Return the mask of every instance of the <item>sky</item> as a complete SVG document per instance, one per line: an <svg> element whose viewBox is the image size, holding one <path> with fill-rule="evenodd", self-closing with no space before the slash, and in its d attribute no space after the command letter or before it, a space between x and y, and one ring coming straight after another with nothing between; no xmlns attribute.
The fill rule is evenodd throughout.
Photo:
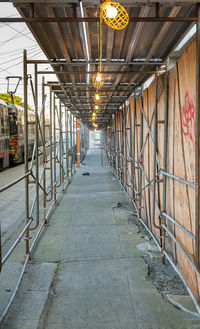
<svg viewBox="0 0 200 329"><path fill-rule="evenodd" d="M0 23L0 93L7 93L7 76L19 76L23 77L23 50L26 49L27 53L28 59L46 59L46 58L34 37L25 23ZM10 3L0 3L0 17L20 17L19 13L14 6ZM23 81L21 81L16 93L17 96L23 97ZM33 104L32 93L29 86L28 93L29 98L28 101L29 105L34 108ZM28 74L31 74L34 79L34 69L33 65L28 65ZM47 78L50 81L57 81L55 75L48 75ZM50 69L50 65L43 65L38 68L44 70ZM41 96L41 81L42 77L39 75L39 96ZM14 80L9 80L13 87L15 87ZM47 98L46 105L49 103ZM38 105L41 106L41 100ZM48 90L46 89L46 90L48 94Z"/></svg>

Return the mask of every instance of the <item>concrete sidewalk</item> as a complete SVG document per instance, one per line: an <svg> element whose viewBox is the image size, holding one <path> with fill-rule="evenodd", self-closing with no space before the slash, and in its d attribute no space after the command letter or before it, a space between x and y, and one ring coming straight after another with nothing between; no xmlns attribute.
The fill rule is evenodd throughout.
<svg viewBox="0 0 200 329"><path fill-rule="evenodd" d="M45 306L41 308L41 312L39 322L33 311L26 315L26 311L20 321L20 312L15 311L19 302L16 300L13 310L5 323L4 328L17 329L20 322L23 329L32 329L37 322L37 328L48 329L176 329L200 329L200 319L178 310L173 306L165 301L150 282L146 280L148 269L142 257L141 252L137 250L136 245L144 241L138 233L138 227L128 221L130 215L128 202L117 181L113 176L109 167L100 167L100 152L97 148L89 152L81 167L76 174L67 192L62 198L59 205L52 215L50 221L50 226L46 228L39 242L33 258L37 262L29 268L51 264L50 272L55 271L51 277L52 283L48 297L45 301ZM34 280L38 280L40 274L44 278L47 273L35 272ZM38 286L34 288L32 284L31 292L37 298ZM27 302L21 298L21 309L25 310ZM114 208L118 201L123 203L123 208ZM90 176L83 176L82 172L89 172ZM27 322L23 326L23 318Z"/></svg>

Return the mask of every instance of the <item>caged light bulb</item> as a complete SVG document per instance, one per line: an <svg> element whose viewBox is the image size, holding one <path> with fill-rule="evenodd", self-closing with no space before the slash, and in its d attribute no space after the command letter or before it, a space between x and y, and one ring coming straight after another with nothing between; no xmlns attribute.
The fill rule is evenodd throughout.
<svg viewBox="0 0 200 329"><path fill-rule="evenodd" d="M116 17L118 12L117 10L118 9L113 6L109 4L105 7L106 11L107 17L112 19Z"/></svg>
<svg viewBox="0 0 200 329"><path fill-rule="evenodd" d="M101 82L102 81L102 77L101 74L97 74L96 79L97 82Z"/></svg>

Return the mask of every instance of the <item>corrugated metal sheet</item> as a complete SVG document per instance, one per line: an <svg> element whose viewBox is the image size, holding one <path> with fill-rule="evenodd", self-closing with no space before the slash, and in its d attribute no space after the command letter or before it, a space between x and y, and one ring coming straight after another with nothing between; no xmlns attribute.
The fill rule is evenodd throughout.
<svg viewBox="0 0 200 329"><path fill-rule="evenodd" d="M150 71L155 71L156 67L156 61L160 62L164 62L173 48L190 27L192 22L147 22L143 23L139 22L131 22L124 30L116 31L103 24L103 58L104 60L103 71L110 73L105 75L106 84L101 93L104 97L102 102L106 105L101 105L102 109L98 120L105 124L110 117L131 94L136 85L140 85L151 75ZM53 61L62 59L66 60L67 64L60 64L52 66L55 71L72 71L69 73L58 74L60 83L65 86L67 94L69 98L67 99L61 88L53 85L51 89L58 90L57 94L67 105L70 109L77 110L83 114L88 122L93 106L93 97L95 90L91 84L92 75L90 75L90 84L87 86L87 56L82 22L47 22L43 23L28 23L31 30L49 60ZM53 2L49 1L31 1L34 5L34 17L57 17L80 17L80 7L78 1ZM99 26L98 22L87 22L86 27L87 35L89 43L89 54L91 60L90 71L98 71L99 53ZM189 4L169 4L169 1L160 7L160 16L171 17L195 17L196 9L194 4ZM127 7L130 17L155 17L155 7L152 5L146 5L142 2L126 1L124 5ZM95 1L83 1L84 13L85 17L95 17L99 16L99 2ZM30 1L23 1L19 0L14 2L23 18L30 17ZM151 63L151 65L141 64L143 60ZM113 70L122 74L112 74ZM70 98L73 103L69 105ZM130 64L130 62L135 62L135 64ZM139 61L141 65L137 65ZM82 66L78 65L82 62Z"/></svg>

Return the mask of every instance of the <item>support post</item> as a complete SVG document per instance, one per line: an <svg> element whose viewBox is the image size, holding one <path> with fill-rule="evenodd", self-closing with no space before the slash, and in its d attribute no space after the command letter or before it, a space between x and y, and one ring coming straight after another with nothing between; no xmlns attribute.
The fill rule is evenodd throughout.
<svg viewBox="0 0 200 329"><path fill-rule="evenodd" d="M47 202L51 201L53 196L53 159L52 155L53 149L53 138L52 131L53 133L52 124L52 114L53 116L52 109L52 87L49 88L49 89L50 107L49 131L50 141L50 180L51 192L50 190L51 195Z"/></svg>
<svg viewBox="0 0 200 329"><path fill-rule="evenodd" d="M197 10L198 22L196 25L196 102L195 119L196 125L195 148L195 253L196 265L199 271L200 269L200 214L200 131L199 133L200 127L200 4L197 5Z"/></svg>
<svg viewBox="0 0 200 329"><path fill-rule="evenodd" d="M34 79L35 85L34 90L35 88L35 179L36 177L35 181L36 209L36 223L35 227L37 227L39 224L39 157L38 153L39 141L39 124L38 105L38 81L37 68L37 64L35 64L34 67Z"/></svg>
<svg viewBox="0 0 200 329"><path fill-rule="evenodd" d="M28 111L27 107L28 101L28 86L27 65L27 53L24 49L23 65L24 91L24 156L25 170L25 174L29 173L28 166ZM26 223L30 222L29 221L29 176L27 175L25 179L25 213ZM26 255L30 254L29 253L29 228L27 228L26 233L26 238L25 242L26 246Z"/></svg>
<svg viewBox="0 0 200 329"><path fill-rule="evenodd" d="M47 224L46 211L46 155L45 146L46 142L45 129L45 120L46 122L45 115L46 117L45 108L45 80L43 75L42 80L42 117L42 131L44 143L43 148L42 161L44 170L43 179L43 219Z"/></svg>
<svg viewBox="0 0 200 329"><path fill-rule="evenodd" d="M73 151L72 136L72 114L70 111L70 153L71 157L70 161L71 159L70 164L70 174L72 178L73 172Z"/></svg>
<svg viewBox="0 0 200 329"><path fill-rule="evenodd" d="M136 91L135 89L134 96L134 100L133 117L133 132L132 137L133 153L132 152L133 159L133 166L132 170L133 168L132 174L133 190L133 197L134 201L136 199L135 186L135 159L136 147L135 143L136 144L135 140L136 130Z"/></svg>
<svg viewBox="0 0 200 329"><path fill-rule="evenodd" d="M56 165L57 156L56 153L56 110L55 99L55 95L54 93L53 104L53 146L54 144L53 153L53 165L54 181L54 203L56 206L57 202L57 182Z"/></svg>
<svg viewBox="0 0 200 329"><path fill-rule="evenodd" d="M130 101L129 103L129 131L129 140L130 142L129 157L130 160L130 157L132 157L133 151L132 130L132 117L131 112ZM133 162L131 159L130 174L130 179L129 179L132 186L131 187L131 198L133 195L133 182L132 178L133 166Z"/></svg>
<svg viewBox="0 0 200 329"><path fill-rule="evenodd" d="M167 147L168 127L168 74L166 71L165 78L165 99L164 118L164 136L163 155L163 169L166 173L167 169ZM163 175L163 189L162 208L162 212L166 212L166 175ZM162 227L162 236L161 240L162 244L162 252L161 250L162 256L162 262L164 265L165 261L165 253L164 255L165 248L165 244L166 232Z"/></svg>
<svg viewBox="0 0 200 329"><path fill-rule="evenodd" d="M140 154L143 146L143 110L142 112L143 106L143 98L144 97L140 96L140 104L141 108L140 117L140 148L139 150ZM141 213L142 207L142 191L139 195L139 216L141 219L142 215ZM142 188L142 171L140 168L139 177L139 190L143 189ZM142 162L142 155L139 160L137 161ZM142 163L141 164L142 167Z"/></svg>
<svg viewBox="0 0 200 329"><path fill-rule="evenodd" d="M155 94L154 98L155 104L154 123L154 134L153 153L153 182L152 201L152 223L155 228L160 229L160 225L159 227L155 222L155 207L156 201L155 203L156 189L156 182L157 176L156 178L157 166L157 157L156 159L157 151L157 124L158 126L157 117L157 110L158 92L158 68L156 69L155 80Z"/></svg>
<svg viewBox="0 0 200 329"><path fill-rule="evenodd" d="M80 120L77 120L77 167L80 167Z"/></svg>
<svg viewBox="0 0 200 329"><path fill-rule="evenodd" d="M67 177L69 177L69 164L68 149L68 109L65 108L65 141L66 139L65 143L65 147L66 159L66 169Z"/></svg>

